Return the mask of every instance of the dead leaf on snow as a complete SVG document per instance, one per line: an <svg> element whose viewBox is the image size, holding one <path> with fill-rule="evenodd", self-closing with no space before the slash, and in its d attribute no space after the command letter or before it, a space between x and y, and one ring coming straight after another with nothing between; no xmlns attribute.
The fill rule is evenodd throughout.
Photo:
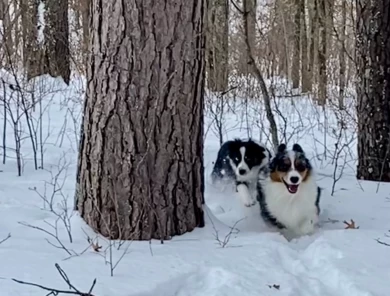
<svg viewBox="0 0 390 296"><path fill-rule="evenodd" d="M94 243L92 241L91 245L93 249L95 252L99 252L102 247L103 246L99 246L98 242Z"/></svg>
<svg viewBox="0 0 390 296"><path fill-rule="evenodd" d="M347 225L345 228L346 229L359 229L359 226L356 226L355 222L352 218L350 221L351 222L343 221L343 223Z"/></svg>

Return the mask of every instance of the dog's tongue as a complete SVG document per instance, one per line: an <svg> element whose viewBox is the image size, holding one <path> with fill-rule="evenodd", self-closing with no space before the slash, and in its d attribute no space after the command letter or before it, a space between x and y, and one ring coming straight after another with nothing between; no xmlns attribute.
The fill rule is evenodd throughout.
<svg viewBox="0 0 390 296"><path fill-rule="evenodd" d="M289 185L288 188L289 192L292 193L296 193L298 189L298 185Z"/></svg>

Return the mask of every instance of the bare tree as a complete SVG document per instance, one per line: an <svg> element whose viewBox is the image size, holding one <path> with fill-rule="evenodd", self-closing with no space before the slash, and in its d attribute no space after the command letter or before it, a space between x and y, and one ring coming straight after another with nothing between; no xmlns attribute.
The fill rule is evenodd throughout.
<svg viewBox="0 0 390 296"><path fill-rule="evenodd" d="M232 0L231 2L235 7L242 15L245 34L244 36L246 45L246 49L248 60L248 64L250 67L252 73L256 79L259 84L262 93L266 111L267 118L269 122L270 126L270 131L273 143L275 150L279 143L277 127L271 106L271 98L268 91L265 81L260 69L257 65L254 57L252 45L250 32L251 24L249 16L250 16L252 11L251 0L243 0L243 5L242 9L238 7L237 3Z"/></svg>
<svg viewBox="0 0 390 296"><path fill-rule="evenodd" d="M44 30L45 42L45 67L46 65L45 73L47 73L54 77L62 77L65 83L69 84L70 78L70 61L69 38L68 7L68 0L63 0L59 1L53 0L45 0L45 26Z"/></svg>
<svg viewBox="0 0 390 296"><path fill-rule="evenodd" d="M341 30L339 39L340 39L339 62L339 97L338 104L340 109L344 109L344 100L346 84L346 58L345 49L346 45L345 41L346 37L346 14L347 10L346 7L347 5L345 1L342 1L341 8L342 19L341 22Z"/></svg>
<svg viewBox="0 0 390 296"><path fill-rule="evenodd" d="M215 1L209 1L208 14L207 45L207 87L212 91L226 91L228 87L228 47L229 25L229 0L217 0Z"/></svg>
<svg viewBox="0 0 390 296"><path fill-rule="evenodd" d="M27 80L37 76L43 74L43 70L41 57L39 48L38 43L38 10L39 0L22 0L21 3L22 32L23 42L23 66L27 73Z"/></svg>
<svg viewBox="0 0 390 296"><path fill-rule="evenodd" d="M318 58L318 52L319 32L318 28L319 28L318 24L319 20L318 5L317 0L308 0L309 15L310 25L310 36L309 59L309 84L311 89L316 76L316 71L317 67L316 66Z"/></svg>
<svg viewBox="0 0 390 296"><path fill-rule="evenodd" d="M308 52L309 48L308 41L308 36L306 17L305 0L300 0L299 3L300 7L301 21L301 82L302 92L306 93L307 92L311 91L311 82L309 70L310 70L309 61L309 57Z"/></svg>
<svg viewBox="0 0 390 296"><path fill-rule="evenodd" d="M300 81L300 77L301 45L301 6L301 0L294 0L294 8L295 12L294 21L294 44L293 48L294 50L292 60L292 87L295 88L299 88Z"/></svg>
<svg viewBox="0 0 390 296"><path fill-rule="evenodd" d="M203 127L205 55L204 33L205 2L196 0L181 0L173 2L156 1L147 3L141 0L122 1L114 0L104 1L92 0L90 54L87 72L88 83L82 128L76 191L76 206L82 217L91 227L105 236L113 239L148 240L152 238L164 240L193 230L204 225L204 216L202 207L204 187L203 166Z"/></svg>
<svg viewBox="0 0 390 296"><path fill-rule="evenodd" d="M359 0L357 3L357 29L356 50L358 82L357 83L357 94L358 104L357 108L358 120L358 158L357 177L360 179L390 182L390 147L389 134L390 124L389 120L390 116L390 79L387 68L390 69L390 60L389 56L390 48L390 24L389 20L390 12L389 8L390 4L390 0Z"/></svg>
<svg viewBox="0 0 390 296"><path fill-rule="evenodd" d="M318 3L317 6L319 17L319 36L318 59L318 63L319 63L318 67L319 71L318 80L318 103L323 106L326 104L327 96L327 46L327 15L326 2L327 0L314 0Z"/></svg>
<svg viewBox="0 0 390 296"><path fill-rule="evenodd" d="M7 69L9 69L9 65L11 64L10 57L12 56L12 52L14 49L14 39L12 33L12 27L10 15L10 5L9 0L1 0L0 3L0 18L3 22L3 32L0 32L0 37L2 40L3 45L1 45L3 53L3 57L0 61L0 65L6 68Z"/></svg>

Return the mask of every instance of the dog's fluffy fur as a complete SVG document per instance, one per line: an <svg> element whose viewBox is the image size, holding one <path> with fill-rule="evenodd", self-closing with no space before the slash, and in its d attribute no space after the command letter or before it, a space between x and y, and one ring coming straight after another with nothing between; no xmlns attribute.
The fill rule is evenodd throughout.
<svg viewBox="0 0 390 296"><path fill-rule="evenodd" d="M236 184L236 190L245 206L253 206L256 202L256 188L258 179L260 173L268 168L271 155L269 150L260 144L250 139L248 140L235 139L235 140L225 142L220 149L211 175L213 183L220 181L234 181Z"/></svg>
<svg viewBox="0 0 390 296"><path fill-rule="evenodd" d="M317 185L314 177L312 167L303 150L300 145L294 144L291 150L287 150L286 144L281 144L278 148L277 153L270 163L269 167L270 171L268 177L263 181L259 180L257 188L262 217L267 223L280 229L286 236L295 237L314 233L320 211L319 205L321 190Z"/></svg>

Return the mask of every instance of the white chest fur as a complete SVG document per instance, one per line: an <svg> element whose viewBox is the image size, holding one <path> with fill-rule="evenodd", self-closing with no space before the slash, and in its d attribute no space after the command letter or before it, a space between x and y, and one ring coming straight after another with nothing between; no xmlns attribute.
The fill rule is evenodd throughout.
<svg viewBox="0 0 390 296"><path fill-rule="evenodd" d="M314 180L311 178L300 185L297 193L293 194L289 193L286 187L283 183L268 181L262 184L266 200L268 211L279 221L286 226L287 230L291 231L297 235L304 235L313 233L318 220L317 210L315 203L317 196L317 186Z"/></svg>

